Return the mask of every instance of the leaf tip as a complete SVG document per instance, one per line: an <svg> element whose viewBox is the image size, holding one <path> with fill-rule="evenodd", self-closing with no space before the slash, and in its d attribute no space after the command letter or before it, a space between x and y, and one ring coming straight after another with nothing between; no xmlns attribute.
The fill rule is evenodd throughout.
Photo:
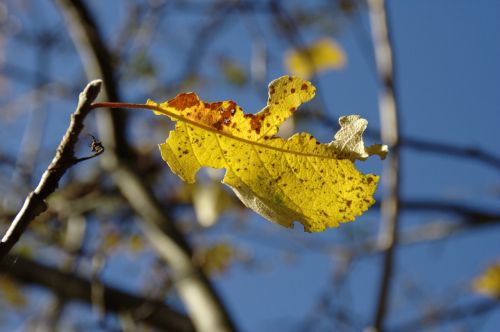
<svg viewBox="0 0 500 332"><path fill-rule="evenodd" d="M342 159L348 159L352 161L359 160L363 161L373 155L378 155L383 160L389 152L388 145L377 144L366 147L363 140L363 135L368 125L368 121L359 115L350 115L346 116L339 117L339 123L341 127L334 137L336 139L330 143L329 146L336 150L338 157Z"/></svg>

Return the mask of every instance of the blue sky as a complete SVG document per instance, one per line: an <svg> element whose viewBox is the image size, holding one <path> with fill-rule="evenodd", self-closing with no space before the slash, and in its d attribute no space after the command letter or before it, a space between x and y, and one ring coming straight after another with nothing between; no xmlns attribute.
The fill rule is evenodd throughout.
<svg viewBox="0 0 500 332"><path fill-rule="evenodd" d="M500 1L392 0L389 4L397 72L396 81L401 110L401 135L460 146L478 148L500 155L498 126L500 122L500 44L497 39L500 28ZM333 254L307 249L302 241L323 241L331 244L344 243L363 226L374 237L379 223L379 213L373 210L355 222L321 234L302 234L301 226L291 230L281 228L257 216L252 217L249 234L232 233L231 224L237 222L231 213L224 217L220 227L209 235L214 239L228 239L245 250L262 259L264 267L259 272L237 265L214 282L243 331L299 331L305 319L313 315L320 296L330 288L333 273L340 259ZM402 247L397 252L395 290L388 322L396 324L414 316L425 303L439 304L441 296L452 298L451 303L479 299L468 290L471 279L500 257L499 229L493 227L453 236L442 241ZM498 169L476 161L405 149L402 153L402 198L407 199L432 199L500 210L499 195L500 178ZM369 25L367 13L363 11L359 17L345 22L333 36L346 51L348 63L345 69L320 73L318 81L330 117L348 114L359 114L368 119L372 128L379 129L376 77L367 36ZM381 257L371 255L356 261L338 298L347 302L362 326L371 323L381 268ZM161 35L154 38L167 38L173 47L166 51L153 42L147 51L154 55L158 67L167 80L175 78L179 67L175 65L191 45L195 34L191 27L208 18L198 14L179 16L173 14L162 23ZM208 77L217 78L216 58L220 55L235 59L245 68L249 68L252 54L251 37L243 20L237 16L231 18L222 31L209 47L200 67ZM196 86L197 93L205 100L235 99L247 112L255 112L264 106L266 96L252 89L239 89L219 80ZM286 74L281 57L289 46L282 36L269 32L272 28L267 15L258 15L259 28L269 46L268 80ZM122 2L90 1L106 37L112 39L118 28L124 10ZM48 114L49 134L44 137L45 146L57 145L69 117L64 107L72 104L66 102L52 103ZM64 59L70 57L72 50L61 50L59 62L48 64L59 81L82 80L81 65L73 60L66 65ZM454 219L445 213L402 213L400 222L403 230L433 221ZM19 117L0 134L1 146L17 149L27 117ZM173 96L151 96L146 82L125 83L123 97L125 102L142 102L148 97L167 99ZM104 275L111 281L132 287L133 283L119 275L130 264L142 265L141 257L117 257L117 263ZM27 52L22 44L10 43L7 50L8 58L28 67L33 66L35 54ZM315 123L298 123L299 130L307 130L323 141L331 140L335 130ZM480 331L495 332L500 323L498 310L488 321L479 322ZM380 174L383 163L376 159L359 165L361 170ZM309 42L325 35L319 28L310 28L301 32L304 41ZM422 297L412 304L404 291L411 280ZM48 21L56 17L51 3L41 5ZM287 245L286 250L272 248L273 239ZM282 258L287 251L295 258L288 263ZM21 95L24 86L15 86L14 94Z"/></svg>
<svg viewBox="0 0 500 332"><path fill-rule="evenodd" d="M496 144L500 138L497 127L500 120L500 44L496 40L500 25L500 3L493 1L470 2L462 1L391 1L390 5L397 73L397 87L401 105L401 123L403 135L462 146L475 147L499 154L500 148ZM237 318L248 331L294 330L304 313L311 314L315 302L331 281L331 261L335 267L335 258L305 251L294 265L288 266L277 265L273 271L259 277L248 275L242 270L231 271L228 280L221 280L219 284ZM489 263L498 259L500 248L499 233L487 230L455 236L446 241L405 247L398 251L396 287L400 291L403 278L411 277L426 293L445 295L449 286L467 290L469 281ZM405 150L402 154L402 190L404 198L427 198L469 203L498 209L498 195L492 195L491 191L500 181L498 170L477 162L440 155ZM377 98L373 69L367 64L366 53L359 47L354 26L349 25L336 37L347 52L348 66L343 70L321 74L320 79L331 114L358 113L369 119L371 126L378 127ZM348 287L352 297L352 307L366 323L370 322L374 304L375 288L380 275L380 257L370 257L359 261L349 276ZM396 291L394 299L394 312L389 322L399 322L417 312L409 304L401 305L403 295ZM420 213L402 215L401 222L403 228L418 225L438 218L453 219L446 216ZM479 325L482 331L494 331L500 322L500 314ZM351 224L330 232L342 237L347 228L356 226ZM381 162L375 161L369 164L371 172L378 171ZM375 224L379 221L368 216L357 221ZM361 20L365 29L369 29L367 14L363 14ZM278 75L283 73L282 68L273 68ZM305 35L304 39L314 39L315 35ZM272 251L264 251L262 255L272 255Z"/></svg>

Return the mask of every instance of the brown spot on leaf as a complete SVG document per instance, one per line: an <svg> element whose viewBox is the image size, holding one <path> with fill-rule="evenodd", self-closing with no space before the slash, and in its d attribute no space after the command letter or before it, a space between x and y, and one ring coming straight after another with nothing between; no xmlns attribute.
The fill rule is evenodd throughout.
<svg viewBox="0 0 500 332"><path fill-rule="evenodd" d="M222 104L222 102L213 102L215 103L210 103L209 106L210 109L213 110L217 110L221 108Z"/></svg>
<svg viewBox="0 0 500 332"><path fill-rule="evenodd" d="M262 112L258 114L245 114L244 117L246 118L250 118L250 122L251 130L253 130L258 134L260 134L260 128L261 130L263 120L267 117L270 113L269 109L267 109Z"/></svg>
<svg viewBox="0 0 500 332"><path fill-rule="evenodd" d="M213 126L216 130L221 131L223 127L222 128L223 124L223 121L225 120L221 119L216 122L212 124L212 128Z"/></svg>
<svg viewBox="0 0 500 332"><path fill-rule="evenodd" d="M231 100L227 102L229 103L227 104L229 104L226 109L231 110L235 111L233 110L235 110L237 106L235 102Z"/></svg>
<svg viewBox="0 0 500 332"><path fill-rule="evenodd" d="M294 88L292 88L291 91L292 94L296 92L296 89Z"/></svg>
<svg viewBox="0 0 500 332"><path fill-rule="evenodd" d="M291 111L292 113L296 111L296 108L295 107L291 107L290 109L290 113Z"/></svg>
<svg viewBox="0 0 500 332"><path fill-rule="evenodd" d="M196 106L200 104L200 102L196 94L194 93L182 93L178 95L175 98L168 102L168 106L176 109L181 111L187 108L190 108Z"/></svg>
<svg viewBox="0 0 500 332"><path fill-rule="evenodd" d="M307 90L308 89L308 85L305 83L303 83L301 87L301 90Z"/></svg>
<svg viewBox="0 0 500 332"><path fill-rule="evenodd" d="M263 117L260 115L256 115L252 117L250 121L251 127L251 129L255 131L258 135L260 133Z"/></svg>
<svg viewBox="0 0 500 332"><path fill-rule="evenodd" d="M228 125L231 123L231 119L234 113L230 112L235 110L233 109L225 109L221 108L219 111L221 115L223 123L226 125Z"/></svg>

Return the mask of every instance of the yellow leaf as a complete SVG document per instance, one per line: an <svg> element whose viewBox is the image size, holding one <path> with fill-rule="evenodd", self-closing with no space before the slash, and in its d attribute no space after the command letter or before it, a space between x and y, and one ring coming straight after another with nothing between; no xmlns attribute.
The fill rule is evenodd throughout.
<svg viewBox="0 0 500 332"><path fill-rule="evenodd" d="M296 134L287 140L276 136L280 124L294 113L300 105L314 97L315 89L310 82L294 77L284 76L270 83L268 105L257 114L244 114L241 108L232 101L209 103L201 101L195 93L183 93L171 100L158 105L151 101L147 104L157 108L155 113L166 115L178 122L166 141L160 145L161 154L172 170L185 181L192 183L200 167L224 168L226 172L223 180L236 194L245 205L270 220L286 227L292 227L295 220L303 224L305 231L312 232L322 231L329 227L337 227L341 223L351 221L369 208L374 202L373 196L379 177L371 174L363 175L354 166L354 159L363 159L374 152L383 156L387 148L380 146L364 148L361 136L367 122L357 117L343 117L340 121L342 126L337 143L321 144L309 133ZM357 128L350 128L357 124Z"/></svg>
<svg viewBox="0 0 500 332"><path fill-rule="evenodd" d="M287 52L285 56L285 64L287 69L291 74L306 78L310 78L316 73L330 69L339 69L344 67L346 63L346 57L342 48L332 38L323 38L302 49L293 49Z"/></svg>
<svg viewBox="0 0 500 332"><path fill-rule="evenodd" d="M335 140L328 144L337 151L337 157L340 159L349 159L353 161L358 160L366 160L371 155L379 155L381 159L385 159L388 152L388 148L386 145L376 144L365 148L362 136L368 125L368 121L357 115L342 116L339 121L341 128L335 135Z"/></svg>
<svg viewBox="0 0 500 332"><path fill-rule="evenodd" d="M132 234L129 239L129 247L132 252L132 253L136 254L140 252L144 249L144 243L143 239L140 235L136 234Z"/></svg>
<svg viewBox="0 0 500 332"><path fill-rule="evenodd" d="M219 64L223 74L226 80L230 83L240 87L246 84L248 80L247 75L244 69L241 65L236 62L229 59L221 59Z"/></svg>
<svg viewBox="0 0 500 332"><path fill-rule="evenodd" d="M13 279L7 276L0 276L0 292L4 300L9 304L16 307L24 307L27 303L26 297L23 294L21 286Z"/></svg>
<svg viewBox="0 0 500 332"><path fill-rule="evenodd" d="M500 298L500 263L496 263L489 267L479 276L474 280L473 285L473 289L478 293L496 298Z"/></svg>
<svg viewBox="0 0 500 332"><path fill-rule="evenodd" d="M220 242L222 243L216 243L206 248L201 249L200 251L196 253L195 258L198 263L202 268L204 272L208 275L220 274L226 270L234 259L235 257L235 253L232 245L231 244Z"/></svg>

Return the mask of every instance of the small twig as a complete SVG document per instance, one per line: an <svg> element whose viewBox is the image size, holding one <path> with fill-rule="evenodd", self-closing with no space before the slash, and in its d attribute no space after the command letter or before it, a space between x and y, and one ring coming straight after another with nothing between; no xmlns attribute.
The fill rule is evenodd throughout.
<svg viewBox="0 0 500 332"><path fill-rule="evenodd" d="M433 200L399 199L399 207L401 211L410 212L419 211L428 211L439 212L453 215L460 218L460 220L466 220L470 226L481 226L485 224L491 224L500 222L500 210L496 209L475 207L474 205L471 205L464 202L450 202L439 200ZM381 205L378 201L370 208L375 209L380 209Z"/></svg>
<svg viewBox="0 0 500 332"><path fill-rule="evenodd" d="M467 160L479 161L498 170L500 169L500 156L496 155L492 152L486 151L474 146L458 146L457 144L436 142L419 138L408 137L400 138L400 145L414 150L421 151L430 152L464 158Z"/></svg>
<svg viewBox="0 0 500 332"><path fill-rule="evenodd" d="M76 162L79 162L94 158L94 157L98 156L103 153L105 149L101 141L99 140L94 136L90 134L88 134L92 139L91 143L89 145L90 148L93 153L92 155L86 157L78 158L77 157Z"/></svg>
<svg viewBox="0 0 500 332"><path fill-rule="evenodd" d="M442 324L450 323L468 318L477 317L500 308L500 302L492 300L482 300L484 301L464 305L457 307L444 307L396 326L394 328L388 329L392 332L401 332L422 331L425 329L429 329L437 325Z"/></svg>
<svg viewBox="0 0 500 332"><path fill-rule="evenodd" d="M70 124L57 149L56 155L42 176L38 185L27 197L21 209L16 216L0 242L0 262L17 242L32 220L47 209L45 199L56 190L62 177L67 169L79 162L90 158L75 158L74 151L78 137L84 126L83 122L88 113L92 110L91 105L98 95L102 84L102 80L96 80L89 83L80 95L78 105L75 111L71 116ZM93 157L101 153L95 153Z"/></svg>

